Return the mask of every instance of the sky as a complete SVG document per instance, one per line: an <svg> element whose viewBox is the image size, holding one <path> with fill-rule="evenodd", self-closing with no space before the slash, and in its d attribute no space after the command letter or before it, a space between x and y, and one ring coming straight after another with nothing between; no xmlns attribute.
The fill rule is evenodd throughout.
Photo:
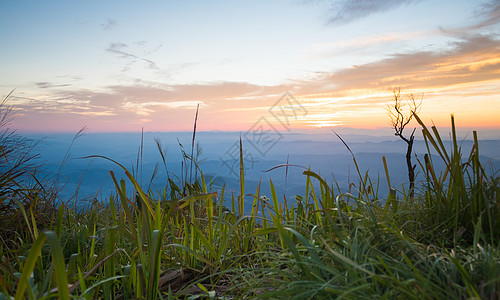
<svg viewBox="0 0 500 300"><path fill-rule="evenodd" d="M331 128L390 129L387 107L393 102L393 89L400 88L403 100L411 94L421 103L420 117L426 122L448 127L451 113L455 115L457 126L500 131L500 1L448 0L349 0L203 1L28 1L1 0L0 5L0 94L2 98L14 90L9 100L14 116L10 126L21 132L76 132L84 126L91 132L178 131L192 130L196 109L199 104L198 130L245 131L261 128L287 132L296 131L314 132Z"/></svg>

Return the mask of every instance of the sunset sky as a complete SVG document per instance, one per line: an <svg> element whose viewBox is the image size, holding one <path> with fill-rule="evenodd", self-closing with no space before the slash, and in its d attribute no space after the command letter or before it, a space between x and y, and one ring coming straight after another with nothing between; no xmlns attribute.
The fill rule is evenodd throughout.
<svg viewBox="0 0 500 300"><path fill-rule="evenodd" d="M15 88L10 101L16 116L11 125L21 132L76 132L84 125L92 132L135 131L175 131L192 129L196 105L200 104L198 130L246 130L260 122L281 130L302 130L338 126L360 128L386 128L389 120L386 109L392 98L391 88L400 87L403 94L413 93L419 99L423 96L421 117L442 127L448 124L450 114L454 113L458 124L467 127L500 129L500 1L446 0L415 0L309 1L303 0L249 1L0 1L0 94L2 98ZM279 116L279 108L293 108L287 120Z"/></svg>

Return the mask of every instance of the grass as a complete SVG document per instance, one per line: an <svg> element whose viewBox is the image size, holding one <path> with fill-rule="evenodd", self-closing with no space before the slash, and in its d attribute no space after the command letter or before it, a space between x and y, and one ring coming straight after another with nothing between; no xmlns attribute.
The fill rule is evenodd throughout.
<svg viewBox="0 0 500 300"><path fill-rule="evenodd" d="M499 178L488 178L479 160L478 136L474 132L474 146L469 154L463 154L456 137L453 117L451 147L447 147L435 127L428 129L417 116L428 148L428 155L419 163L425 178L412 198L390 185L390 174L386 171L387 182L391 191L387 199L377 196L377 183L361 173L353 156L359 178L354 190L346 191L311 170L304 171L305 190L290 207L277 197L273 182L268 182L272 193L267 197L260 194L260 185L254 193L245 189L243 158L240 158L240 195L225 195L225 189L213 190L198 166L194 149L194 133L191 152L184 152L183 171L180 177L170 176L165 161L166 154L157 142L168 177L164 186L143 185L137 177L118 162L113 162L122 168L123 178L109 171L117 192L104 201L95 201L85 210L77 211L61 204L51 223L40 222L40 211L26 206L26 201L16 201L16 207L27 230L20 231L9 240L4 238L0 244L0 298L31 299L61 298L96 299L174 299L178 298L235 299L255 298L340 299L404 298L413 299L498 299L500 295L500 223ZM446 169L439 175L434 167L436 156L445 163ZM244 203L253 205L250 214L245 215ZM230 209L223 206L223 199L232 198ZM30 194L44 196L34 188Z"/></svg>

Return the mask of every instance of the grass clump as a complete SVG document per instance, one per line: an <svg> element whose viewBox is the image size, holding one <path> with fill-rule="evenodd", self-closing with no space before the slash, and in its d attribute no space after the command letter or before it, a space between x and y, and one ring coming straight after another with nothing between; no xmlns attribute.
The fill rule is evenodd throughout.
<svg viewBox="0 0 500 300"><path fill-rule="evenodd" d="M37 235L37 226L50 229L52 221L57 213L57 207L55 203L57 196L57 191L47 179L38 175L37 171L41 164L37 152L38 142L23 137L9 128L13 108L8 103L13 91L0 100L0 241L5 250L14 247L16 238L23 241L34 242L30 237Z"/></svg>
<svg viewBox="0 0 500 300"><path fill-rule="evenodd" d="M259 186L253 194L245 190L243 160L240 158L240 195L231 195L231 209L224 207L225 189L214 191L197 165L194 152L184 154L184 169L191 163L191 171L178 178L169 176L164 187L142 186L130 171L117 162L123 172L123 179L109 171L117 191L104 202L94 202L85 210L76 212L61 206L53 223L40 233L35 210L25 210L24 222L31 227L30 234L10 243L26 250L15 250L4 241L0 247L0 296L20 298L143 299L207 298L213 299L268 298L320 299L341 298L347 299L398 298L421 299L455 299L476 298L495 299L500 296L500 258L498 228L499 191L498 178L488 178L480 162L477 135L471 153L465 156L461 152L452 122L453 139L451 150L445 146L436 128L428 130L416 115L422 127L429 153L420 164L426 177L412 198L393 189L387 198L379 198L376 187L369 177L361 174L354 158L359 178L355 191L344 192L311 170L304 171L305 191L290 207L279 200L271 180L269 198L261 195ZM447 165L443 173L438 174L431 158L435 152ZM250 214L244 214L245 200L253 205ZM161 156L166 156L158 142ZM25 208L20 201L18 210Z"/></svg>

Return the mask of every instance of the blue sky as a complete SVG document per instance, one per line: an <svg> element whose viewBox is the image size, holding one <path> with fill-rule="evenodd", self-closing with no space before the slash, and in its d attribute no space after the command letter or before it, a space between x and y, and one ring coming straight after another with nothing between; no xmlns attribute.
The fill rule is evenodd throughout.
<svg viewBox="0 0 500 300"><path fill-rule="evenodd" d="M91 131L135 131L143 127L147 130L190 130L196 105L200 102L200 130L243 130L251 126L259 117L269 115L269 109L288 90L309 113L298 117L292 127L302 129L335 126L366 128L381 128L387 125L386 105L391 101L391 87L401 87L404 93L424 94L422 116L439 124L446 124L452 112L464 126L499 128L500 101L498 97L500 66L500 3L496 1L366 1L20 1L1 1L0 6L0 66L0 94L4 95L15 89L10 101L17 115L12 125L21 131L76 131L85 124Z"/></svg>

